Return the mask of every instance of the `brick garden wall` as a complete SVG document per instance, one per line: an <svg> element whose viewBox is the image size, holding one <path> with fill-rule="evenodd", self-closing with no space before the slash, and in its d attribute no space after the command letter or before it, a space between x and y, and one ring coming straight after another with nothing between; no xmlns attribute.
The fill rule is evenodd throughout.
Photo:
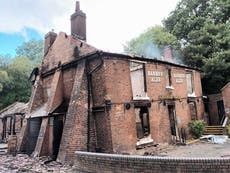
<svg viewBox="0 0 230 173"><path fill-rule="evenodd" d="M117 155L113 154L89 153L79 151L75 153L74 164L76 168L75 172L101 172L99 173L107 172L105 173L111 172L122 173L135 172L140 173L138 172L147 173L185 173L183 172L190 173L228 173L230 169L230 158L180 158L164 157L142 156Z"/></svg>

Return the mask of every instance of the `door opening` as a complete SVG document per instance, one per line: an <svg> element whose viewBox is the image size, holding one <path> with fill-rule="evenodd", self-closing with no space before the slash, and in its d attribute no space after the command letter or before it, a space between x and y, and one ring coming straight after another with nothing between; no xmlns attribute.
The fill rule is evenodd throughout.
<svg viewBox="0 0 230 173"><path fill-rule="evenodd" d="M175 105L168 105L168 109L170 124L171 135L171 139L174 141L178 140L178 131L176 119Z"/></svg>
<svg viewBox="0 0 230 173"><path fill-rule="evenodd" d="M28 119L28 137L27 144L26 153L29 155L31 155L33 152L36 146L37 140L37 139L39 135L42 119L40 118L30 118L32 119Z"/></svg>
<svg viewBox="0 0 230 173"><path fill-rule="evenodd" d="M146 107L142 107L138 108L135 108L136 124L136 130L138 139L144 138L145 137L149 135L150 133L149 116L148 108Z"/></svg>
<svg viewBox="0 0 230 173"><path fill-rule="evenodd" d="M60 115L58 116L53 117L53 135L52 150L52 159L56 160L59 150L59 149L62 135L64 123L64 116L62 115Z"/></svg>
<svg viewBox="0 0 230 173"><path fill-rule="evenodd" d="M224 115L225 113L223 100L219 100L221 101L217 101L218 114L219 120L219 124L222 124L223 122Z"/></svg>

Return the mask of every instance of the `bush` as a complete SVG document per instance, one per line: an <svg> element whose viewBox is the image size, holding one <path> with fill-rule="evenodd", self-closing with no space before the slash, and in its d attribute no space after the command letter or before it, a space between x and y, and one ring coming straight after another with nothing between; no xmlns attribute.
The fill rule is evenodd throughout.
<svg viewBox="0 0 230 173"><path fill-rule="evenodd" d="M227 126L227 132L230 137L230 122Z"/></svg>
<svg viewBox="0 0 230 173"><path fill-rule="evenodd" d="M196 120L192 121L189 123L190 131L194 137L199 138L202 134L205 128L205 124L203 120Z"/></svg>

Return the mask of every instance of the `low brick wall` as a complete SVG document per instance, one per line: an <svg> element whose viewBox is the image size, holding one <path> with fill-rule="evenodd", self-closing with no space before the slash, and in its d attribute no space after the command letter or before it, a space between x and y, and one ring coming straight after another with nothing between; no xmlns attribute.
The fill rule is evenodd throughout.
<svg viewBox="0 0 230 173"><path fill-rule="evenodd" d="M110 154L96 153L84 152L76 151L74 159L74 163L76 168L75 172L98 172L103 173L114 172L121 173L132 172L165 173L230 173L230 158L185 158L175 157L177 158L169 157L162 157L146 156L122 155Z"/></svg>

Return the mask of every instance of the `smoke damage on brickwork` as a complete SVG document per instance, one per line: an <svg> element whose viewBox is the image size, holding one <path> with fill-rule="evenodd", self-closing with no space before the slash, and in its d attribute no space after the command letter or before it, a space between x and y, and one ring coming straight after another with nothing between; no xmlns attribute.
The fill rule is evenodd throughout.
<svg viewBox="0 0 230 173"><path fill-rule="evenodd" d="M86 43L86 15L81 11L79 2L77 2L75 12L71 16L71 35L61 32L58 34L52 31L46 34L44 56L41 66L37 69L37 73L32 74L33 82L33 89L27 113L26 113L21 132L18 138L18 150L34 156L49 156L60 161L69 161L73 158L75 151L89 151L109 153L135 153L136 149L149 144L182 142L189 136L189 132L187 124L192 120L199 119L203 119L203 106L202 93L199 70L180 64L174 63L173 56L170 47L166 47L164 59L161 60L106 52L99 50Z"/></svg>

